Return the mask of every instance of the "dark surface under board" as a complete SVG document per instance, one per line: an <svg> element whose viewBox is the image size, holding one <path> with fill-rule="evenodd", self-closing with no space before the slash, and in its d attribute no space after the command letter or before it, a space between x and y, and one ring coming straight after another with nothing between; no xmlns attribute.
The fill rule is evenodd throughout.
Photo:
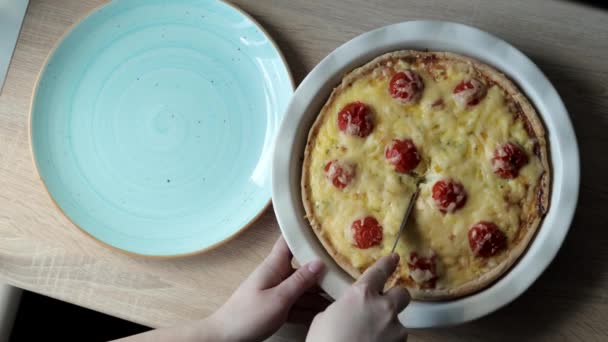
<svg viewBox="0 0 608 342"><path fill-rule="evenodd" d="M37 341L41 340L50 341L106 341L140 333L151 329L150 328L119 319L114 317L27 291L24 291L11 335L10 341Z"/></svg>

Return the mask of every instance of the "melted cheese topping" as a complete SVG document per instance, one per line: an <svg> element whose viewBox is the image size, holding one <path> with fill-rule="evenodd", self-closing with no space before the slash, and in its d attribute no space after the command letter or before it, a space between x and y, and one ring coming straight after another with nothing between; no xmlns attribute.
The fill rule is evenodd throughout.
<svg viewBox="0 0 608 342"><path fill-rule="evenodd" d="M406 262L411 252L430 248L437 253L437 288L453 288L479 277L507 257L505 252L490 258L475 257L470 248L467 235L469 227L482 220L494 222L507 235L509 244L516 237L521 223L535 199L535 187L543 171L541 161L533 152L535 140L529 137L521 120L515 119L505 100L506 93L496 85L489 86L486 97L476 106L468 107L457 103L453 96L453 90L460 81L476 76L473 67L465 63L446 62L444 76L437 82L422 64L409 65L402 60L390 66L397 72L409 68L418 71L424 82L424 91L419 101L413 105L407 105L393 99L388 90L390 78L384 64L348 85L325 109L318 133L311 146L309 178L310 196L313 212L321 226L324 237L358 269L363 270L380 257L390 252L410 197L416 186L416 180L411 174L398 174L384 156L384 148L393 138L411 138L419 150L422 160L413 172L424 177L419 196L407 228L396 250L402 257L400 270L402 279L422 280L432 277L423 271L410 273ZM361 101L371 107L375 127L367 138L354 137L339 131L337 124L337 114L344 106L353 101ZM493 172L491 159L497 146L509 141L519 144L530 158L516 179L506 180L499 177ZM444 214L436 208L431 195L431 188L435 182L446 177L452 178L462 183L468 194L467 201L463 208ZM367 215L373 215L383 227L383 239L381 245L366 249L355 248L350 227L353 221ZM324 175L324 167L328 160L341 159L356 165L357 174L350 185L341 191L333 186Z"/></svg>

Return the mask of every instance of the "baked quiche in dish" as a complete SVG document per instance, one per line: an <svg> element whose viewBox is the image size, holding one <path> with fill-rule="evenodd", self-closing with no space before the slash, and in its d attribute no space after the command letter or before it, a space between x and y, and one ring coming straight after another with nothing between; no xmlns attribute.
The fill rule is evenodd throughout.
<svg viewBox="0 0 608 342"><path fill-rule="evenodd" d="M503 74L491 67L468 57L446 52L427 52L407 50L387 53L350 72L332 92L310 130L304 156L301 184L303 202L311 227L327 251L344 270L356 278L379 258L390 253L409 201L418 186L420 191L407 226L397 245L396 251L402 258L387 286L405 286L417 300L438 300L456 298L482 289L506 272L524 251L540 225L549 205L550 170L547 141L542 121L524 94Z"/></svg>

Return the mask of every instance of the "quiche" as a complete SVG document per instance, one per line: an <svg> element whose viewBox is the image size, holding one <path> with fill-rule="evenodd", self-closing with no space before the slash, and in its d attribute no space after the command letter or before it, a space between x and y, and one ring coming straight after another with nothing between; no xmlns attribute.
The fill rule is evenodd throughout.
<svg viewBox="0 0 608 342"><path fill-rule="evenodd" d="M547 140L542 122L527 98L507 77L492 67L470 58L452 53L407 50L387 53L350 72L333 91L310 129L304 155L301 183L302 197L307 217L316 235L327 251L344 270L356 278L377 260L390 252L412 194L420 187L408 224L394 251L401 256L400 263L386 286L405 286L417 300L434 300L451 299L477 291L489 285L509 269L524 251L541 223L549 204L550 171Z"/></svg>

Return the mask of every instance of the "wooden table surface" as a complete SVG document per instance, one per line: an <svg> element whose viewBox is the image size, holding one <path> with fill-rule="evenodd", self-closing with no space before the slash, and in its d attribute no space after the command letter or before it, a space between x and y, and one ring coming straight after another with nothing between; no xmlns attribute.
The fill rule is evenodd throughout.
<svg viewBox="0 0 608 342"><path fill-rule="evenodd" d="M578 136L582 159L582 181L578 208L572 228L563 247L554 262L529 290L512 304L478 321L452 328L413 332L412 341L472 341L530 339L545 341L588 341L608 339L608 202L608 126L608 11L569 1L385 0L372 1L358 0L244 1L232 1L248 12L267 28L285 54L297 83L326 55L342 43L363 32L391 23L420 18L449 20L470 24L503 38L522 50L537 63L555 85L568 107ZM181 321L204 317L217 308L267 253L280 232L271 207L245 233L220 248L204 254L176 260L152 260L128 256L107 249L86 237L54 208L34 170L28 140L28 115L32 91L39 71L49 51L63 33L82 16L105 1L99 0L31 0L29 9L0 101L0 279L13 285L150 326L166 326Z"/></svg>

